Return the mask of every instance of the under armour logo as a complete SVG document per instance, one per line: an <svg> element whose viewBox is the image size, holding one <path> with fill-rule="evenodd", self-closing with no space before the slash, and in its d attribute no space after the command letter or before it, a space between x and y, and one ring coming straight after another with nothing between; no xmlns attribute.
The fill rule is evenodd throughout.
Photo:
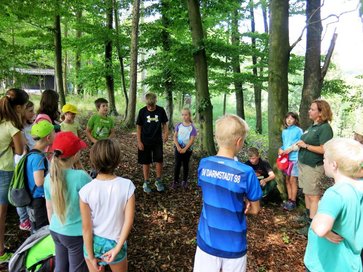
<svg viewBox="0 0 363 272"><path fill-rule="evenodd" d="M155 117L151 117L149 114L147 117L147 122L150 123L152 122L150 121L159 122L158 115L155 115Z"/></svg>

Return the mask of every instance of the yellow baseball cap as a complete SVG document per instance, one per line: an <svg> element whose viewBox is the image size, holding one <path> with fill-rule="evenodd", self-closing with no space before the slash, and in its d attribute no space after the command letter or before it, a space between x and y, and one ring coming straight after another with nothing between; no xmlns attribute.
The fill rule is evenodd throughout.
<svg viewBox="0 0 363 272"><path fill-rule="evenodd" d="M71 104L68 103L66 104L62 107L62 112L65 113L70 112L76 114L78 113L76 106L75 106Z"/></svg>

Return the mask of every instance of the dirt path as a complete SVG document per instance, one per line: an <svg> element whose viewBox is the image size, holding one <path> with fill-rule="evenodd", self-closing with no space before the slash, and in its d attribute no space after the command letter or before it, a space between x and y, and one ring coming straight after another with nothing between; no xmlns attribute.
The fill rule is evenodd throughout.
<svg viewBox="0 0 363 272"><path fill-rule="evenodd" d="M195 156L192 160L190 187L186 190L168 191L161 193L155 192L149 195L142 192L142 176L141 167L137 165L136 146L136 134L117 131L118 138L125 158L117 170L117 174L131 179L136 186L136 212L134 226L128 241L129 272L158 271L192 271L196 242L196 232L199 215L201 208L201 193L196 184L196 169L199 160ZM298 226L294 220L297 213L284 213L278 205L271 204L263 207L259 215L248 218L248 271L304 271L303 257L307 239L296 233ZM25 240L27 233L18 229L15 209L10 209L7 221L6 244L13 252ZM170 139L165 148L165 166L164 181L168 183L172 182L174 160L172 143ZM82 158L84 164L88 169L88 153L84 152ZM7 271L6 266L0 265L0 271Z"/></svg>

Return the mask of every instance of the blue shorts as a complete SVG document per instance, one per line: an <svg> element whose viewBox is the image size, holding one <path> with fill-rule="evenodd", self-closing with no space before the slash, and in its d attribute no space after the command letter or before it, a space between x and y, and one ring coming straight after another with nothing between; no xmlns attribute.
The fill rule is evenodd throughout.
<svg viewBox="0 0 363 272"><path fill-rule="evenodd" d="M4 171L0 170L0 205L8 204L8 193L11 180L14 172L12 171Z"/></svg>
<svg viewBox="0 0 363 272"><path fill-rule="evenodd" d="M101 256L107 252L112 249L117 245L116 241L105 238L95 235L93 235L93 249L95 258L100 259L101 259ZM125 242L122 248L112 263L108 263L102 261L98 264L104 266L110 264L115 264L123 261L127 256L127 243ZM85 245L84 248L84 254L85 258L89 258L87 253Z"/></svg>

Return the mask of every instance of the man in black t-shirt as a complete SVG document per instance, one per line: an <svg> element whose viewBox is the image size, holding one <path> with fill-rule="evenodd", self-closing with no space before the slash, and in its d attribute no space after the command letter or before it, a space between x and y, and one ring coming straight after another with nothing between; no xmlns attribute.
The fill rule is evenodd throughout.
<svg viewBox="0 0 363 272"><path fill-rule="evenodd" d="M147 93L145 97L146 102L146 106L140 109L136 123L137 127L138 162L138 163L143 165L143 171L144 181L143 188L144 192L149 193L151 192L150 183L150 164L154 162L156 163L156 178L155 185L158 192L166 190L161 179L163 158L163 144L168 140L168 120L165 109L155 104L157 101L155 93Z"/></svg>
<svg viewBox="0 0 363 272"><path fill-rule="evenodd" d="M245 164L251 166L254 170L258 179L259 179L262 191L263 191L263 197L267 196L274 188L276 186L275 175L270 165L267 161L261 159L257 148L252 147L248 149L248 154L249 160L245 162Z"/></svg>

